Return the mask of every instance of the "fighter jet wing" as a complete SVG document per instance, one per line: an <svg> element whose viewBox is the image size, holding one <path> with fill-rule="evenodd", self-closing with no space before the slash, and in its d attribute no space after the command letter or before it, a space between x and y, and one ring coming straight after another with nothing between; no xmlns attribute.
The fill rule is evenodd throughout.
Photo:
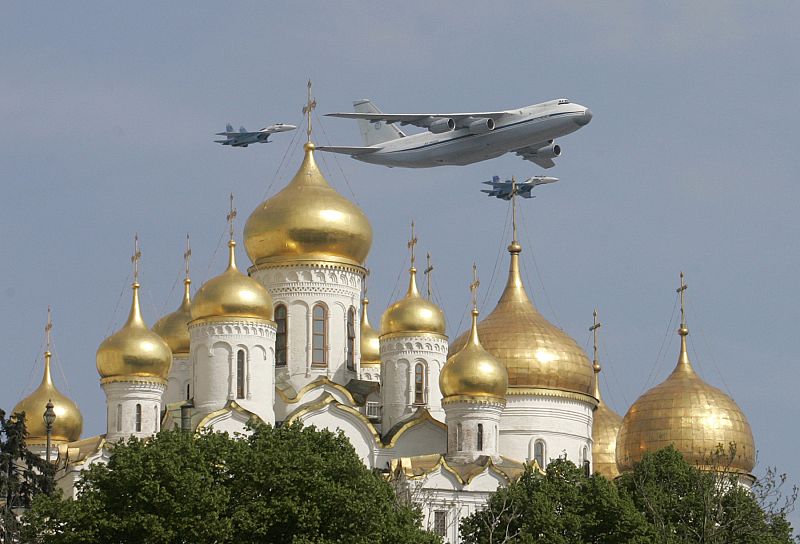
<svg viewBox="0 0 800 544"><path fill-rule="evenodd" d="M349 155L358 155L372 153L378 151L378 148L372 147L358 147L336 146L317 146L315 150L331 152Z"/></svg>
<svg viewBox="0 0 800 544"><path fill-rule="evenodd" d="M422 128L426 128L433 122L442 119L451 119L456 122L468 118L490 118L494 120L511 112L501 111L499 112L448 113L425 113L403 114L369 113L340 112L324 114L327 116L354 119L361 119L374 122L383 121L387 123L394 123L398 122L404 125L414 125Z"/></svg>

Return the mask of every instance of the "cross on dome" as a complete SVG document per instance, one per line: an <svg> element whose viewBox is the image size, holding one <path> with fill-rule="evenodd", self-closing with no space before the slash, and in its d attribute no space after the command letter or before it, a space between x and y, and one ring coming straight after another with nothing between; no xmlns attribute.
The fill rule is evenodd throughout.
<svg viewBox="0 0 800 544"><path fill-rule="evenodd" d="M234 205L234 196L232 192L230 195L230 210L226 217L226 219L229 224L230 236L230 240L233 241L234 237L234 220L237 215L237 211Z"/></svg>
<svg viewBox="0 0 800 544"><path fill-rule="evenodd" d="M681 321L680 330L681 334L688 333L688 331L685 320L684 293L688 287L684 280L684 273L680 271L680 287L676 291L680 296L680 301Z"/></svg>
<svg viewBox="0 0 800 544"><path fill-rule="evenodd" d="M426 256L426 261L427 265L423 272L426 277L426 281L427 297L430 301L431 297L431 274L434 269L433 265L431 263L431 256L429 251Z"/></svg>
<svg viewBox="0 0 800 544"><path fill-rule="evenodd" d="M185 263L185 279L189 279L190 262L190 258L192 254L190 243L190 238L187 232L186 239L186 250L183 255Z"/></svg>
<svg viewBox="0 0 800 544"><path fill-rule="evenodd" d="M138 234L136 232L134 242L134 253L131 257L131 261L133 265L133 275L134 285L138 285L139 267L139 262L141 258L142 254L140 249L139 242Z"/></svg>
<svg viewBox="0 0 800 544"><path fill-rule="evenodd" d="M477 310L477 291L480 284L477 273L477 267L474 262L472 266L473 280L469 286L471 292L472 298L473 310Z"/></svg>
<svg viewBox="0 0 800 544"><path fill-rule="evenodd" d="M52 320L51 312L51 308L52 307L48 306L47 313L47 321L45 327L46 351L48 354L51 350L51 332L53 327Z"/></svg>
<svg viewBox="0 0 800 544"><path fill-rule="evenodd" d="M316 100L312 96L312 83L309 78L307 85L307 91L308 97L306 105L302 108L302 113L307 116L307 142L311 142L312 124L312 113L316 106Z"/></svg>
<svg viewBox="0 0 800 544"><path fill-rule="evenodd" d="M415 235L415 224L412 219L411 226L411 239L408 241L407 246L410 250L411 254L411 268L414 268L415 264L415 247L418 241L417 237Z"/></svg>
<svg viewBox="0 0 800 544"><path fill-rule="evenodd" d="M593 368L596 373L600 371L600 366L598 360L597 330L602 326L597 318L598 314L596 308L593 312L593 325L589 329L593 334Z"/></svg>

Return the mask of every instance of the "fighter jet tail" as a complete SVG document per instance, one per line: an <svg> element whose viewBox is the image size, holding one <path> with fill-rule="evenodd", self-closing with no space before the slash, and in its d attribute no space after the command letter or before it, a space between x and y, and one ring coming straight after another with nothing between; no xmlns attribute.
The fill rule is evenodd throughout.
<svg viewBox="0 0 800 544"><path fill-rule="evenodd" d="M226 132L233 132L233 126L229 123L227 124L226 125Z"/></svg>
<svg viewBox="0 0 800 544"><path fill-rule="evenodd" d="M407 136L403 132L394 125L383 121L373 122L361 119L357 120L362 137L365 146L372 146L376 145ZM357 113L383 113L368 99L354 101L354 111Z"/></svg>

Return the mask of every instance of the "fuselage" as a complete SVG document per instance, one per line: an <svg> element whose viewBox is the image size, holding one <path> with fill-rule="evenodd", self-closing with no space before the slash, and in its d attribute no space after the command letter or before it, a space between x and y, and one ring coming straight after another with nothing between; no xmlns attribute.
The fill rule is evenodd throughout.
<svg viewBox="0 0 800 544"><path fill-rule="evenodd" d="M466 128L435 134L428 131L411 135L381 144L376 152L353 155L357 159L365 162L393 167L424 168L447 165L465 165L500 156L506 153L537 144L545 145L548 141L572 133L588 123L592 116L591 111L584 106L563 99L550 101L513 110L495 119L495 129L481 134L473 134Z"/></svg>

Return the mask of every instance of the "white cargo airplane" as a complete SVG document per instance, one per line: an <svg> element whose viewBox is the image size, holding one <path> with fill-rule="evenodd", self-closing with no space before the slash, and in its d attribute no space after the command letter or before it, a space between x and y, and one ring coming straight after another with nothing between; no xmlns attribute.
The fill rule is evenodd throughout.
<svg viewBox="0 0 800 544"><path fill-rule="evenodd" d="M572 133L590 122L592 114L589 108L560 99L506 111L463 113L384 114L371 101L366 99L354 102L355 113L331 113L327 116L357 119L365 147L321 146L317 150L346 154L360 161L392 167L420 168L447 165L465 165L493 158L512 152L544 168L554 167L553 159L561 154L561 147L553 139ZM407 135L393 124L398 122L402 125L411 125L426 128L427 132Z"/></svg>

